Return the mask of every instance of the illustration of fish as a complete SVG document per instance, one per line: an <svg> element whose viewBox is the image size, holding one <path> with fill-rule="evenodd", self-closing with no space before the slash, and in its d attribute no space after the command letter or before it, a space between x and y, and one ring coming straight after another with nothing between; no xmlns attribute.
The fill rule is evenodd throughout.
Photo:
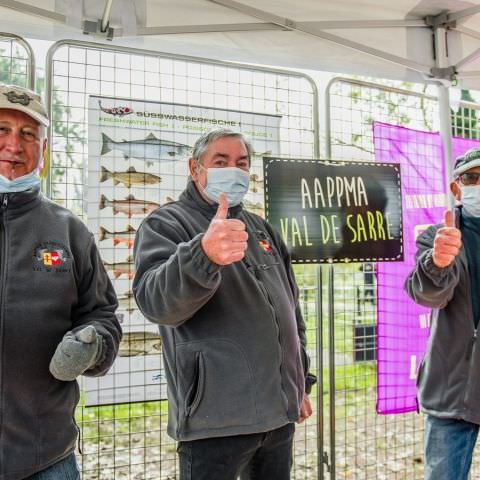
<svg viewBox="0 0 480 480"><path fill-rule="evenodd" d="M131 313L137 309L136 304L134 300L133 293L131 290L128 291L122 294L117 295L117 299L119 304L119 310L123 310L129 312L127 313Z"/></svg>
<svg viewBox="0 0 480 480"><path fill-rule="evenodd" d="M116 116L123 116L128 115L134 112L130 107L123 106L117 107L107 108L103 107L100 100L98 101L99 107L104 113L105 113Z"/></svg>
<svg viewBox="0 0 480 480"><path fill-rule="evenodd" d="M108 239L112 239L114 246L118 245L120 243L125 243L128 248L132 248L134 241L135 234L136 230L130 225L128 225L126 230L113 232L109 231L100 225L99 241L103 241Z"/></svg>
<svg viewBox="0 0 480 480"><path fill-rule="evenodd" d="M259 188L263 188L264 180L260 179L258 175L254 173L250 175L249 188L250 192L257 193Z"/></svg>
<svg viewBox="0 0 480 480"><path fill-rule="evenodd" d="M124 262L117 262L111 263L103 262L105 267L107 271L112 271L115 279L119 278L123 274L127 275L128 279L132 279L134 274L134 269L133 256L129 256Z"/></svg>
<svg viewBox="0 0 480 480"><path fill-rule="evenodd" d="M127 196L125 200L110 200L102 193L99 204L99 209L103 209L107 207L112 207L114 215L121 212L130 217L134 215L147 214L153 211L161 205L151 202L137 199L132 195Z"/></svg>
<svg viewBox="0 0 480 480"><path fill-rule="evenodd" d="M141 172L137 172L132 165L127 171L123 172L112 172L103 166L101 168L100 182L104 182L110 179L112 179L115 186L122 182L127 188L131 188L133 184L134 185L139 185L141 186L149 184L150 185L160 183L161 177L149 173Z"/></svg>
<svg viewBox="0 0 480 480"><path fill-rule="evenodd" d="M147 165L154 165L152 160L159 161L168 157L171 159L179 159L187 156L192 149L190 146L172 141L159 139L151 132L145 139L128 141L127 140L119 141L115 141L102 132L102 143L101 154L102 156L112 151L117 150L123 153L124 159L128 159L132 157L146 160Z"/></svg>
<svg viewBox="0 0 480 480"><path fill-rule="evenodd" d="M119 349L119 356L123 357L138 356L142 356L154 354L158 354L161 350L161 339L158 333L144 331L139 332L124 332L122 340Z"/></svg>

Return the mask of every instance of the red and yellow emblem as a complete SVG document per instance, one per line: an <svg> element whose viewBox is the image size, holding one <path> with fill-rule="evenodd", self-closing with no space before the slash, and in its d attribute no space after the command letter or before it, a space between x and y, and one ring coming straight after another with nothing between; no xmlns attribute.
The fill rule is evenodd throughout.
<svg viewBox="0 0 480 480"><path fill-rule="evenodd" d="M263 249L266 253L268 253L272 251L272 248L270 244L265 240L261 240L260 239L259 244Z"/></svg>
<svg viewBox="0 0 480 480"><path fill-rule="evenodd" d="M61 259L61 255L56 251L48 251L43 253L43 262L45 266L56 266L61 265L62 261Z"/></svg>

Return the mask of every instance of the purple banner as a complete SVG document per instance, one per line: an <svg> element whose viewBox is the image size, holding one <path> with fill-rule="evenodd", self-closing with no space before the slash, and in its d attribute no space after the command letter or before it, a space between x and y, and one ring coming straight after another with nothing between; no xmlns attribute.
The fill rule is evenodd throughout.
<svg viewBox="0 0 480 480"><path fill-rule="evenodd" d="M408 298L403 288L404 281L414 265L414 257L416 250L415 239L428 225L441 223L446 206L445 187L445 174L442 143L439 134L413 130L397 126L374 122L373 128L376 162L397 163L401 164L404 249L404 262L377 263L377 414L403 413L416 410L416 377L419 365L424 354L429 332L429 309L417 305ZM454 138L452 142L453 156L455 158L473 146L480 147L480 141Z"/></svg>

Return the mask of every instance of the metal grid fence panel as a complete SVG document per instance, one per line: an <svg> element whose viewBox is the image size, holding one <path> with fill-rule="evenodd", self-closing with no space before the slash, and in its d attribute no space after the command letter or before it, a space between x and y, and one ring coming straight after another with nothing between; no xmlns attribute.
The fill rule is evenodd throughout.
<svg viewBox="0 0 480 480"><path fill-rule="evenodd" d="M50 133L50 155L49 194L52 199L72 210L86 220L86 195L88 151L88 95L129 98L282 116L279 131L281 155L312 158L318 153L317 110L318 101L314 85L304 76L286 72L220 63L119 48L111 49L93 44L66 41L57 43L50 49L47 68L47 92L51 105L53 126ZM155 401L86 408L83 396L75 415L82 430L80 459L83 478L91 480L132 479L176 479L178 475L175 443L166 435L167 401ZM317 272L312 266L295 268L301 292L301 302L308 329L309 350L315 371L317 363ZM311 479L317 475L317 416L297 428L293 474L294 479ZM251 207L262 213L263 208L263 188L250 193ZM185 168L177 168L171 174L182 184ZM251 170L261 172L261 157L257 156ZM162 197L173 193L164 191ZM318 400L314 391L313 401Z"/></svg>
<svg viewBox="0 0 480 480"><path fill-rule="evenodd" d="M33 89L35 85L35 64L32 50L27 42L21 38L14 35L4 33L0 33L0 83L11 84Z"/></svg>
<svg viewBox="0 0 480 480"><path fill-rule="evenodd" d="M328 365L330 377L329 396L330 407L324 414L330 417L331 465L331 478L380 479L414 480L423 478L423 421L421 416L415 413L383 416L376 413L376 363L374 358L376 334L376 287L375 264L359 263L322 267L331 270L331 281L325 286L324 297L328 298L328 289L332 290L333 305L330 305L330 322L324 322L324 336L329 339L330 356ZM436 98L403 89L347 79L336 79L330 83L327 101L329 108L327 115L330 121L327 136L332 159L363 161L375 161L372 122L378 121L426 131L439 131ZM399 288L403 288L404 278L398 278Z"/></svg>

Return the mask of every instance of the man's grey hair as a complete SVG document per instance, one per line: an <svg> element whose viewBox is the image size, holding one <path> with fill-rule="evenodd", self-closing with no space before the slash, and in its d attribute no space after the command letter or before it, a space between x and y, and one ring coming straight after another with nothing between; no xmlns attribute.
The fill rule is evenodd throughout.
<svg viewBox="0 0 480 480"><path fill-rule="evenodd" d="M241 139L246 148L249 162L249 164L254 151L252 146L245 136L241 133L230 129L222 128L211 130L197 139L194 146L191 158L195 160L198 164L202 164L202 158L210 145L218 139L232 137Z"/></svg>

